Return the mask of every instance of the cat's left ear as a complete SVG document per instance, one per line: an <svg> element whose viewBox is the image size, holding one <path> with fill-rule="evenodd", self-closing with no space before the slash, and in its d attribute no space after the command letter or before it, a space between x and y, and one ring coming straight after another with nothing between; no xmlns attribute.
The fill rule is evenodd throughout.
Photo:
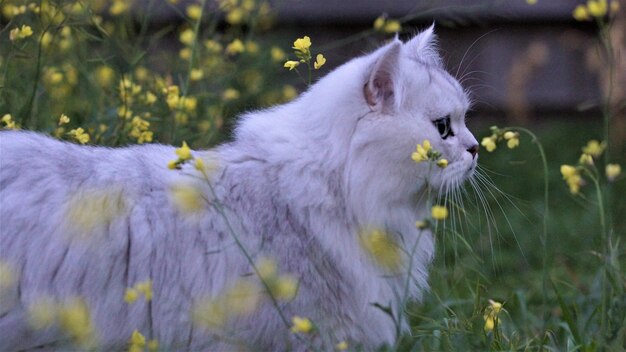
<svg viewBox="0 0 626 352"><path fill-rule="evenodd" d="M434 31L435 24L433 23L430 27L419 33L407 42L405 44L403 48L407 56L431 65L441 66L441 59L437 50L437 37Z"/></svg>
<svg viewBox="0 0 626 352"><path fill-rule="evenodd" d="M397 98L399 95L397 91L398 89L397 85L398 77L399 58L402 46L402 44L397 38L389 44L379 49L373 54L376 58L376 61L371 72L370 72L368 81L364 87L364 92L365 100L372 110L376 111L380 111L387 108L395 107Z"/></svg>

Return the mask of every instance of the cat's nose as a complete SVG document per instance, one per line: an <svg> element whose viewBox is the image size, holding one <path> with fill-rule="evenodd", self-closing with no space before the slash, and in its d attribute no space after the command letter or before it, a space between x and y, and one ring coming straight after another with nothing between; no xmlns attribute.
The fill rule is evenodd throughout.
<svg viewBox="0 0 626 352"><path fill-rule="evenodd" d="M478 153L479 148L478 144L476 144L467 149L467 150L472 156L472 158L476 158L476 156Z"/></svg>

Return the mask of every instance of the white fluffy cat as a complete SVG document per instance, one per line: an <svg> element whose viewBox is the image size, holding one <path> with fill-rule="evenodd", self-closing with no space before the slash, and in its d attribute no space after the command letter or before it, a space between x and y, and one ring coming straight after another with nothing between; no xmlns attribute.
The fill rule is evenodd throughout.
<svg viewBox="0 0 626 352"><path fill-rule="evenodd" d="M432 27L404 43L396 39L372 53L349 61L323 78L293 102L242 116L233 141L208 151L192 151L193 156L214 167L208 173L212 190L190 163L181 170L168 170L168 161L175 159L174 147L154 144L115 149L74 145L31 132L0 132L0 263L11 268L15 281L0 292L0 350L18 350L42 346L54 347L67 342L62 317L49 316L49 325L34 327L32 319L43 299L58 303L77 296L86 304L95 337L100 348L124 348L134 329L157 341L168 350L226 350L251 348L255 350L303 350L311 347L330 349L340 341L369 350L395 341L398 326L406 328L406 322L396 322L379 307L388 307L397 318L407 296L418 300L427 285L427 270L433 256L433 238L428 230L418 230L414 222L430 217L427 183L435 190L458 186L473 173L477 160L477 142L465 126L464 117L470 101L461 87L443 68L435 46ZM264 295L247 314L239 314L218 329L199 325L192 317L200 299L220 296L240 279L258 283L249 259L256 262L262 257L275 259L280 273L290 273L299 283L294 299L273 301ZM405 249L401 269L392 273L379 266L362 244L359 235L366 228L382 229ZM176 206L171 190L181 184L194 186L206 201L191 214ZM411 160L411 152L427 138L450 164L444 169ZM146 280L152 280L152 301L124 302L126 289ZM307 317L316 324L317 334L291 333L289 325L292 316ZM81 219L81 212L97 211L97 219ZM234 242L236 234L250 257Z"/></svg>

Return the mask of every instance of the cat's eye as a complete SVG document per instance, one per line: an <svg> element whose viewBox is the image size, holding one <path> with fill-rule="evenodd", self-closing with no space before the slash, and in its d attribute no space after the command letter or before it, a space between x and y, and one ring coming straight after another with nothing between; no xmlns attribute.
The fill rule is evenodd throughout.
<svg viewBox="0 0 626 352"><path fill-rule="evenodd" d="M446 116L433 121L433 122L443 140L450 136L454 136L454 134L451 127L450 120L450 115Z"/></svg>

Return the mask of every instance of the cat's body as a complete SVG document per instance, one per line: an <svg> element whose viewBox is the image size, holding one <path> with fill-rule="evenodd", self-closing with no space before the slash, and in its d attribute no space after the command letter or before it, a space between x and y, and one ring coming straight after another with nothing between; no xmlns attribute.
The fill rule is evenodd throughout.
<svg viewBox="0 0 626 352"><path fill-rule="evenodd" d="M474 171L476 142L462 121L469 102L457 82L442 70L431 43L432 29L403 44L397 40L367 56L353 60L322 79L296 101L265 111L247 114L238 127L234 141L210 151L192 152L211 166L207 175L217 197L191 164L180 170L168 170L168 161L176 158L173 147L153 145L114 149L73 145L29 132L0 132L0 260L14 269L17 282L0 296L0 351L55 344L63 336L56 326L42 330L33 329L26 311L44 295L55 298L82 297L89 308L100 345L110 348L124 346L135 329L173 349L225 349L252 347L265 350L304 349L307 345L290 332L282 317L302 316L316 322L320 335L309 342L326 349L341 340L370 350L381 344L393 342L397 331L393 319L373 304L390 307L397 317L408 286L408 297L418 298L427 285L427 268L434 253L430 231L417 229L414 222L428 217L426 178L435 189L455 187ZM261 257L274 258L281 273L289 273L298 279L298 293L292 301L277 301L282 316L270 299L264 298L252 313L238 317L228 324L228 341L216 338L214 331L194 325L191 315L196 299L218 296L240 278L256 277L234 234L255 262ZM401 272L390 274L376 264L360 243L359 233L366 228L380 228L396 237L413 256L404 260ZM86 226L68 220L85 193L86 197L106 189L117 205L104 209L103 220ZM207 200L202 209L190 214L181 210L172 199L172 187L191 183ZM426 138L451 162L445 170L411 161L411 151ZM147 279L152 280L154 299L127 304L124 300L125 289ZM444 141L431 121L450 114L454 136Z"/></svg>

